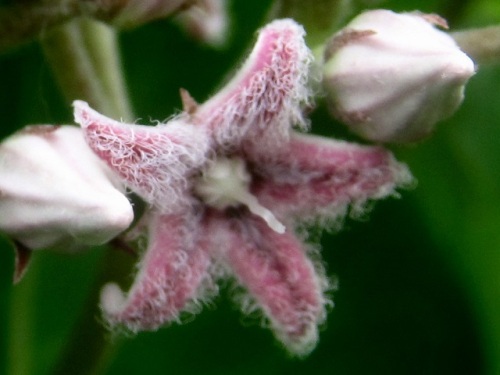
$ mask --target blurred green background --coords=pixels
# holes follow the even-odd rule
[[[173,326],[120,341],[101,374],[475,374],[498,373],[500,358],[500,65],[480,66],[467,88],[465,102],[455,116],[440,125],[434,137],[417,145],[393,148],[398,158],[408,164],[419,183],[415,189],[402,192],[401,198],[378,202],[366,221],[348,220],[342,232],[322,235],[323,255],[329,276],[338,281],[338,289],[333,295],[335,304],[322,331],[319,347],[305,360],[290,359],[274,340],[270,332],[259,327],[258,323],[242,316],[224,288],[220,296],[189,323]],[[126,256],[104,248],[73,255],[44,252],[36,253],[28,273],[19,285],[11,286],[14,256],[8,241],[2,237],[0,247],[0,375],[52,374],[61,354],[73,339],[71,332],[84,308],[87,295],[99,285],[95,283],[104,256],[112,256],[120,263]],[[256,30],[263,21],[270,1],[235,1],[230,2],[232,19],[231,37],[226,49],[215,50],[193,41],[169,20],[158,21],[120,34],[125,73],[136,116],[144,123],[165,119],[181,107],[177,89],[184,86],[200,102],[216,89],[249,47]],[[37,42],[0,55],[0,134],[2,138],[27,124],[72,122],[71,108],[66,104],[55,83],[51,71]],[[357,2],[360,8],[364,6],[438,13],[448,19],[452,29],[500,24],[500,6],[497,0],[467,1],[417,1],[395,0],[382,2],[369,1]],[[328,117],[321,105],[313,115],[313,132],[348,137],[341,125]],[[80,345],[82,354],[74,356],[75,373],[89,350],[83,336]],[[98,327],[99,313],[97,306],[93,306],[94,321]]]

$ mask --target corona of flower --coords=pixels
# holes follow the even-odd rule
[[[165,323],[178,320],[182,311],[193,311],[217,291],[216,278],[233,277],[247,292],[246,297],[240,297],[244,310],[259,309],[267,319],[276,337],[295,355],[305,355],[313,349],[318,339],[317,327],[325,319],[326,291],[328,285],[321,263],[310,259],[312,249],[296,231],[305,223],[333,224],[350,212],[360,213],[367,201],[390,196],[396,187],[406,183],[410,178],[406,167],[396,162],[390,153],[381,148],[356,145],[298,133],[291,127],[308,128],[302,110],[311,104],[308,75],[312,57],[304,43],[302,27],[291,20],[276,20],[262,29],[252,53],[235,77],[218,93],[203,104],[198,104],[183,90],[184,112],[167,123],[154,127],[119,123],[96,112],[83,102],[75,102],[75,119],[84,129],[89,146],[120,175],[124,183],[151,205],[140,225],[146,229],[149,243],[142,256],[137,276],[127,295],[114,283],[103,288],[101,302],[107,322],[112,326],[123,326],[134,332],[156,329]]]

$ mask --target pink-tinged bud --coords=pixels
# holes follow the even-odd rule
[[[443,31],[438,30],[436,26],[447,27],[446,21],[438,16],[415,13],[398,14],[385,10],[375,10],[362,13],[330,40],[325,52],[324,83],[331,112],[350,127],[352,131],[369,140],[384,142],[412,142],[423,138],[432,132],[437,122],[451,116],[463,100],[465,84],[475,71],[474,62],[459,49],[454,40]]]
[[[184,11],[180,13],[177,19],[185,30],[195,38],[202,42],[209,44],[215,47],[223,46],[226,41],[228,36],[229,20],[227,8],[227,0],[197,0]]]
[[[133,27],[150,21],[169,16],[185,7],[189,5],[190,0],[93,0],[82,4],[83,12],[120,27]]]
[[[81,129],[70,126],[33,126],[19,132],[0,143],[0,230],[10,236],[21,249],[33,250],[48,248],[60,250],[75,250],[81,247],[102,244],[112,239],[129,226],[133,219],[133,211],[131,205],[109,168],[95,156],[85,143]]]

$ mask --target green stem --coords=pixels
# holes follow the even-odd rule
[[[114,29],[107,25],[97,22],[83,19],[81,22],[82,32],[87,50],[99,82],[100,82],[105,95],[109,102],[113,115],[124,120],[132,121],[133,117],[125,82],[123,78],[123,74],[121,65],[120,52],[118,48],[118,36]]]
[[[43,48],[68,102],[78,99],[86,101],[97,110],[113,118],[131,120],[132,114],[122,72],[116,34],[114,30],[103,24],[87,19],[78,19],[51,31],[42,40]],[[54,374],[101,374],[117,349],[119,341],[108,339],[106,331],[98,320],[99,312],[99,294],[101,286],[110,280],[121,281],[129,274],[131,268],[130,259],[120,259],[120,254],[113,250],[105,258],[94,286],[85,306],[65,349],[55,367]]]
[[[77,99],[85,100],[94,108],[110,117],[131,120],[132,114],[122,72],[116,33],[112,28],[99,22],[81,18],[55,28],[42,38],[42,45],[46,57],[52,67],[58,82],[69,103]]]
[[[462,31],[451,33],[451,35],[464,52],[466,52],[477,64],[494,63],[500,63],[500,26],[491,26],[489,27],[481,28]]]
[[[82,32],[81,20],[75,20],[54,29],[42,38],[42,47],[47,60],[51,66],[58,82],[68,102],[71,102],[76,99],[82,99],[88,101],[90,105],[99,110],[108,114],[112,109],[107,99],[101,83],[95,73],[94,65],[89,53],[85,47],[85,42]]]

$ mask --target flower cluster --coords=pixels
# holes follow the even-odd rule
[[[32,250],[54,248],[65,250],[106,243],[130,228],[134,214],[124,189],[129,189],[146,203],[146,209],[127,238],[146,237],[133,283],[128,293],[112,282],[102,288],[101,305],[107,326],[133,331],[154,330],[167,323],[180,320],[184,312],[197,312],[202,304],[218,293],[218,279],[231,279],[246,292],[237,298],[245,312],[260,311],[277,339],[294,355],[307,355],[318,342],[318,327],[325,319],[330,285],[315,246],[309,243],[304,228],[315,225],[328,229],[340,225],[346,216],[362,216],[371,201],[397,195],[396,189],[407,185],[413,180],[406,166],[396,161],[391,152],[380,146],[363,145],[306,134],[310,126],[307,113],[312,109],[317,86],[313,55],[304,42],[305,29],[291,19],[274,20],[260,30],[255,46],[237,74],[217,93],[203,103],[197,103],[186,90],[180,89],[184,110],[165,123],[153,126],[122,123],[99,113],[82,100],[74,101],[74,118],[81,128],[70,126],[38,126],[25,129],[0,144],[0,212],[0,228],[14,240],[18,253],[16,279],[21,278]],[[440,18],[418,15],[398,15],[384,11],[365,14],[334,36],[326,49],[323,85],[334,112],[360,135],[375,141],[412,141],[428,133],[436,122],[455,110],[462,99],[464,82],[475,72],[473,62],[446,36],[432,26]],[[209,0],[199,1],[182,20],[203,39],[218,43],[224,26],[223,1]],[[118,12],[112,22],[126,22],[130,14],[148,18],[163,4],[168,14],[184,2],[129,2]],[[206,23],[209,14],[217,16]]]

